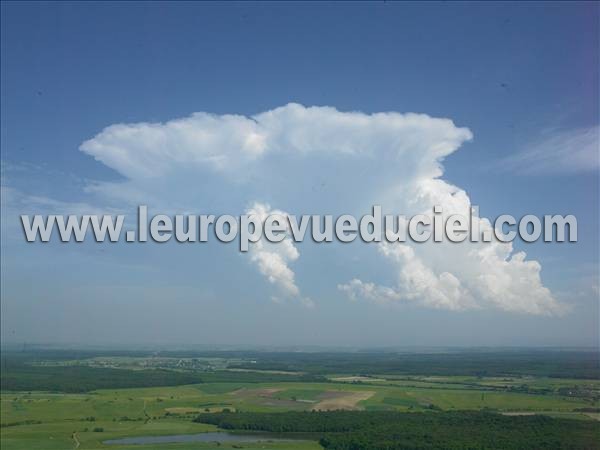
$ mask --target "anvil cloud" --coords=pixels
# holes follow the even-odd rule
[[[293,214],[303,211],[331,214],[362,211],[377,203],[388,213],[429,214],[433,205],[443,205],[444,213],[469,215],[471,203],[466,191],[443,180],[443,160],[472,138],[471,130],[454,125],[452,120],[419,114],[343,112],[331,107],[307,107],[297,104],[289,104],[251,116],[199,113],[162,123],[113,124],[81,145],[81,150],[121,174],[125,180],[91,184],[88,189],[104,198],[133,204],[142,202],[160,208],[171,208],[181,211],[222,208],[227,211],[261,211],[265,214],[272,208]],[[381,272],[392,268],[396,272],[393,286],[379,285],[377,280],[347,279],[330,281],[351,298],[386,304],[410,304],[458,311],[481,308],[492,308],[514,312],[547,315],[560,314],[566,309],[541,282],[539,262],[526,260],[524,252],[514,252],[512,243],[488,243],[379,244]],[[318,297],[310,300],[301,293],[305,288],[295,277],[290,264],[302,265],[301,253],[288,239],[279,244],[255,243],[248,258],[278,291],[276,297],[296,298],[308,304],[318,303]],[[479,218],[479,227],[492,229],[488,219]]]

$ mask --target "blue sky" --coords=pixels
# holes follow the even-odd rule
[[[110,3],[2,3],[1,131],[3,202],[2,278],[2,340],[102,343],[134,342],[282,345],[598,345],[599,176],[597,142],[599,120],[598,5],[593,3],[469,4],[428,3],[276,4]],[[118,163],[106,165],[78,148],[111,124],[169,121],[199,112],[253,116],[294,102],[309,107],[326,105],[339,111],[422,113],[469,129],[474,137],[444,159],[442,179],[464,190],[486,218],[504,214],[575,214],[579,222],[578,244],[513,244],[541,265],[541,281],[557,301],[569,305],[569,312],[558,316],[521,313],[494,308],[449,310],[414,304],[384,305],[366,300],[350,301],[337,286],[355,278],[386,287],[397,283],[397,269],[371,246],[299,246],[300,258],[290,262],[298,288],[317,305],[309,309],[293,299],[273,303],[278,293],[257,266],[225,244],[211,244],[201,248],[173,245],[25,244],[16,231],[19,213],[33,213],[40,197],[54,213],[80,208],[128,208],[124,186],[141,191],[156,208],[173,203],[199,212],[234,212],[256,200],[293,214],[334,212],[321,209],[336,204],[350,205],[352,197],[340,196],[345,182],[357,179],[356,197],[365,191],[359,180],[391,180],[394,167],[346,165],[332,157],[313,167],[313,159],[302,160],[291,175],[288,165],[269,165],[256,170],[258,181],[242,186],[210,171],[176,166],[168,176],[151,180],[129,179]],[[398,163],[398,184],[411,170],[411,161]],[[587,136],[595,137],[595,151],[579,154]],[[123,192],[121,196],[107,195],[107,188]],[[422,256],[427,265],[436,257]]]

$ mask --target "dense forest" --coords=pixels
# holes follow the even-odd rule
[[[201,382],[198,374],[165,370],[130,370],[106,368],[95,368],[83,366],[35,366],[22,364],[18,366],[14,365],[3,367],[0,385],[2,391],[45,391],[71,393],[80,393],[98,389],[111,388],[151,387],[189,384]]]
[[[126,369],[92,367],[81,365],[35,365],[24,357],[14,358],[3,356],[1,368],[0,387],[2,391],[45,391],[71,393],[77,393],[86,392],[98,389],[109,389],[144,387],[172,386],[189,384],[223,382],[254,383],[281,382],[300,382],[323,381],[324,377],[308,374],[304,375],[263,373],[257,372],[219,371],[206,372],[192,371],[181,371],[161,369],[132,370]]]
[[[245,360],[229,367],[244,369],[302,372],[314,374],[349,373],[355,374],[364,373],[423,375],[520,376],[544,376],[564,378],[580,378],[595,379],[600,378],[600,353],[597,349],[583,350],[523,349],[438,349],[434,351],[406,351],[390,350],[319,352],[297,351],[224,351],[176,350],[152,352],[148,351],[98,350],[68,350],[32,348],[25,351],[3,351],[3,366],[7,357],[11,362],[39,360],[71,360],[107,356],[193,358],[219,358]]]
[[[489,352],[469,350],[432,353],[364,352],[335,352],[313,353],[309,352],[203,351],[174,351],[150,352],[55,350],[32,349],[27,351],[3,351],[1,362],[1,390],[23,391],[38,390],[62,392],[83,392],[95,389],[164,386],[198,383],[223,382],[323,382],[326,374],[447,375],[496,376],[511,374],[516,377],[533,375],[540,376],[600,379],[600,364],[597,352],[590,351],[528,350],[513,350]],[[138,370],[57,364],[37,365],[39,361],[81,360],[102,356],[190,358],[195,357],[222,358],[236,362],[229,366],[243,371],[209,370],[204,371],[168,370],[161,368]],[[256,372],[256,370],[269,370],[274,372]],[[274,373],[283,370],[292,373]]]
[[[530,350],[532,349],[484,351],[467,350],[424,353],[376,352],[362,352],[346,353],[342,352],[314,353],[307,352],[281,353],[272,352],[246,354],[246,358],[252,358],[257,361],[250,364],[240,364],[234,367],[249,369],[304,371],[314,373],[369,373],[415,375],[431,375],[510,376],[542,376],[568,378],[600,378],[600,359],[598,351]]]
[[[314,412],[261,413],[222,413],[202,414],[195,418],[196,422],[212,424],[227,430],[264,431],[279,433],[308,433],[317,437],[324,448],[334,450],[389,450],[412,449],[600,449],[600,428],[596,422],[549,418],[544,416],[529,416],[513,417],[483,412],[409,413],[377,411],[340,411]]]

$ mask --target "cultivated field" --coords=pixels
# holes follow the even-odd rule
[[[286,375],[285,371],[225,370],[199,374],[208,381],[192,384],[135,388],[97,389],[74,393],[39,391],[1,391],[1,444],[3,450],[103,449],[110,448],[115,450],[134,449],[139,450],[209,448],[267,448],[308,450],[321,448],[316,439],[310,440],[279,442],[181,443],[177,444],[107,445],[103,441],[122,437],[191,434],[218,430],[215,426],[191,421],[199,414],[228,411],[263,412],[348,410],[425,412],[475,410],[485,410],[513,416],[527,416],[535,414],[597,422],[600,405],[600,381],[596,379],[575,379],[525,375],[511,376],[432,375],[368,374],[325,374],[316,381],[259,381],[264,378],[275,377],[297,379],[298,373]],[[126,363],[134,383],[139,383],[140,365],[157,363],[135,361],[136,369],[131,370],[132,360],[127,358]],[[69,366],[55,361],[51,364],[34,366],[46,370]],[[93,368],[97,382],[104,383],[98,377],[107,368]],[[92,364],[110,364],[114,371],[113,361],[95,359]],[[186,378],[165,379],[176,384]],[[224,367],[223,361],[211,361],[216,365]],[[28,377],[37,372],[23,372]],[[187,361],[186,365],[200,363]],[[81,376],[89,377],[85,370]]]

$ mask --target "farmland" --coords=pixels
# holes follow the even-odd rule
[[[580,378],[581,368],[573,365],[572,378],[549,377],[526,370],[522,373],[495,373],[489,376],[475,375],[465,369],[463,374],[440,374],[440,370],[433,370],[434,375],[395,372],[387,375],[374,364],[372,373],[353,371],[330,373],[313,370],[309,373],[261,367],[260,355],[210,356],[210,363],[196,355],[195,360],[174,357],[112,356],[87,355],[83,358],[63,359],[51,355],[9,358],[3,355],[2,390],[1,398],[2,448],[6,450],[31,449],[97,449],[101,448],[151,450],[155,448],[217,448],[215,443],[148,444],[131,446],[102,444],[107,440],[134,436],[185,435],[219,430],[216,424],[193,421],[200,415],[254,414],[344,410],[361,414],[419,413],[440,418],[464,411],[483,411],[521,422],[536,414],[558,421],[546,426],[597,429],[600,409],[600,381],[596,378]],[[280,442],[222,442],[219,447],[310,449],[321,448],[318,441],[321,436],[308,434],[299,440]],[[280,365],[289,364],[282,355]],[[590,370],[586,362],[584,369],[586,373]]]

